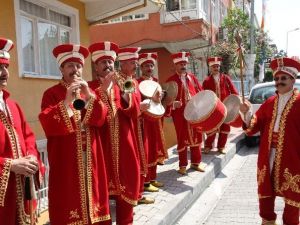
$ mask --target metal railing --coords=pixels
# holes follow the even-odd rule
[[[40,190],[37,191],[37,195],[39,199],[38,202],[38,214],[39,214],[47,210],[48,210],[48,187],[49,171],[48,156],[46,144],[48,142],[45,140],[38,140],[37,143],[38,151],[39,149],[41,159],[44,164],[46,168],[45,176],[43,182],[42,182]]]

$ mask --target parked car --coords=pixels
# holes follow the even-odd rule
[[[274,95],[276,90],[275,86],[275,82],[273,81],[274,82],[269,82],[257,84],[253,86],[250,92],[248,99],[252,105],[252,108],[253,114],[257,111],[263,102],[264,102],[270,97]],[[259,133],[253,136],[249,136],[245,135],[245,143],[248,147],[252,147],[258,145],[260,136]],[[296,81],[294,87],[300,90],[300,79],[296,79]]]

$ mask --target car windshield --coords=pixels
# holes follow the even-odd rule
[[[252,90],[249,100],[252,104],[261,104],[267,99],[273,95],[275,94],[275,85],[270,85],[268,86],[260,87]],[[295,89],[296,87],[299,91],[300,89],[300,83],[295,83]]]

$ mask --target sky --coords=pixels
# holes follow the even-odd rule
[[[300,4],[300,0],[266,0],[265,30],[266,32],[267,30],[270,37],[277,46],[278,50],[282,49],[286,51],[287,39],[288,35],[288,49],[287,47],[288,56],[300,56]],[[261,23],[262,13],[262,0],[255,0],[255,12],[257,16],[259,23]],[[294,30],[298,28],[299,30]]]

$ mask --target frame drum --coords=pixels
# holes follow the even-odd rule
[[[150,104],[150,108],[146,111],[142,112],[146,115],[147,119],[151,120],[155,120],[159,119],[164,115],[165,111],[165,109],[160,102],[155,102],[149,99],[146,99],[142,101]]]
[[[241,118],[239,110],[240,110],[240,107],[241,101],[238,95],[230,94],[232,95],[227,96],[223,101],[223,103],[226,107],[227,111],[227,115],[224,121],[224,123],[234,127],[241,127],[243,122]]]
[[[157,91],[162,92],[162,88],[161,88],[160,84],[152,80],[143,80],[139,85],[139,89],[143,96],[147,97],[148,98],[152,98],[155,94]]]
[[[200,92],[193,96],[187,104],[184,110],[184,116],[187,121],[193,126],[199,128],[201,132],[209,133],[217,129],[221,126],[225,119],[227,114],[227,111],[225,106],[216,95],[213,91],[209,90],[205,90]]]

